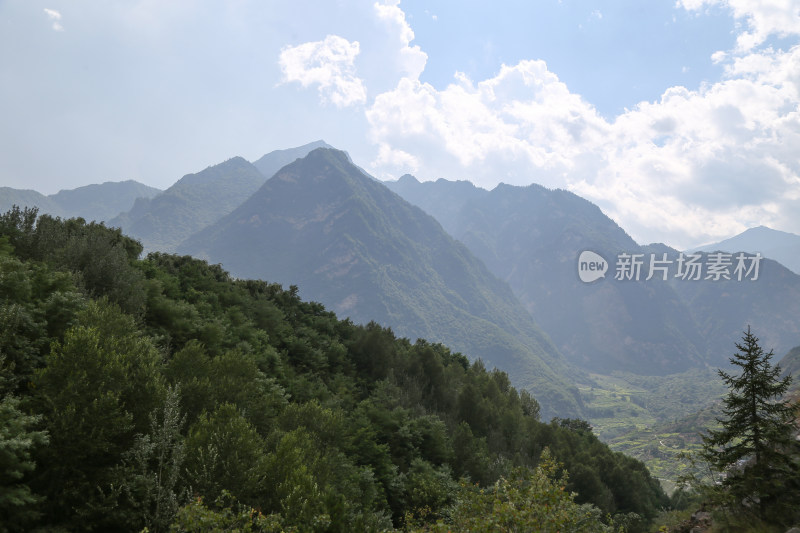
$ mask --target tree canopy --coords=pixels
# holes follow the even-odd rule
[[[359,325],[338,318],[319,304],[298,299],[297,290],[262,281],[233,279],[218,266],[187,257],[155,253],[139,260],[140,246],[115,230],[77,220],[62,220],[19,209],[0,216],[0,422],[0,502],[1,524],[11,532],[40,528],[95,531],[188,531],[198,527],[235,527],[243,530],[370,531],[456,523],[475,484],[488,491],[500,480],[528,480],[516,488],[502,488],[502,493],[526,498],[528,485],[544,476],[567,491],[583,517],[638,516],[642,521],[628,530],[639,531],[668,500],[642,463],[609,450],[579,421],[540,421],[536,391],[516,391],[506,373],[472,361],[440,344],[397,338],[391,329],[375,323]],[[542,457],[546,447],[559,465],[555,472]]]
[[[737,371],[729,373],[720,369],[719,374],[730,390],[723,400],[723,417],[716,420],[721,427],[709,431],[704,437],[702,457],[717,474],[716,483],[710,491],[712,501],[739,514],[754,515],[758,520],[789,524],[800,517],[797,510],[800,503],[800,446],[796,439],[797,429],[796,422],[797,408],[785,402],[782,395],[790,388],[791,376],[780,377],[782,368],[771,364],[772,350],[766,353],[759,344],[759,340],[748,328],[740,343],[735,343],[738,351],[729,359]]]

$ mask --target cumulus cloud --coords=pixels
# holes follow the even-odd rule
[[[743,20],[749,28],[737,35],[737,46],[740,51],[747,51],[761,44],[771,35],[783,37],[800,35],[800,4],[795,0],[763,0],[759,1],[745,0],[678,0],[678,5],[688,10],[698,11],[708,6],[724,6],[730,9],[736,19]]]
[[[463,74],[457,74],[455,82],[440,92],[429,84],[407,78],[402,79],[394,90],[378,95],[366,114],[375,143],[416,155],[415,161],[423,160],[425,171],[438,173],[440,177],[451,177],[455,168],[464,171],[480,184],[487,182],[529,183],[533,175],[552,185],[558,184],[569,171],[581,165],[584,154],[581,145],[601,143],[609,128],[594,109],[579,96],[571,93],[546,66],[543,61],[523,61],[513,66],[503,66],[495,77],[476,83]],[[397,166],[404,160],[394,158],[393,172],[415,171]],[[386,158],[379,156],[374,165],[384,165]]]
[[[60,12],[49,8],[44,8],[44,11],[48,18],[48,19],[52,21],[52,29],[56,31],[64,31],[64,29],[60,21],[61,21],[62,16]]]
[[[427,55],[421,50],[419,46],[410,44],[415,36],[413,31],[406,19],[405,14],[399,6],[400,0],[386,0],[382,3],[378,2],[374,3],[374,9],[379,20],[383,21],[390,30],[389,35],[396,39],[400,52],[399,71],[411,79],[417,79],[424,69],[427,61]]]
[[[364,103],[366,99],[366,88],[362,79],[357,77],[354,62],[360,51],[359,41],[351,42],[337,35],[328,35],[323,41],[309,42],[295,46],[284,47],[281,51],[279,60],[284,82],[299,82],[304,88],[316,84],[323,102],[330,102],[339,107],[344,107]]]
[[[719,81],[694,88],[670,87],[656,101],[642,102],[612,118],[603,118],[592,104],[574,92],[543,61],[530,59],[500,66],[493,76],[477,80],[457,72],[448,86],[436,87],[421,78],[428,56],[414,43],[414,33],[397,0],[372,3],[374,21],[383,40],[372,44],[362,60],[362,70],[380,49],[380,79],[368,68],[370,88],[380,87],[368,100],[364,81],[356,75],[355,63],[360,44],[332,34],[321,41],[283,48],[279,57],[284,81],[318,88],[322,100],[340,107],[363,103],[369,138],[374,148],[368,170],[386,180],[409,172],[421,179],[467,179],[490,189],[500,182],[522,185],[534,183],[571,190],[598,204],[639,242],[661,241],[683,248],[724,238],[759,223],[800,233],[800,158],[800,45],[784,50],[761,46],[770,35],[800,35],[794,21],[798,12],[790,1],[772,0],[753,4],[732,0],[680,0],[679,6],[693,11],[714,5],[728,5],[740,23],[737,49],[715,53],[710,60],[722,66],[725,75]]]
[[[600,116],[591,104],[570,90],[542,61],[527,61],[502,66],[495,76],[477,83],[460,74],[442,91],[415,79],[403,78],[394,90],[376,96],[366,113],[373,141],[380,147],[372,169],[386,177],[410,171],[422,179],[467,178],[488,188],[499,182],[522,184],[537,182],[547,186],[567,188],[597,203],[642,243],[661,240],[680,248],[725,237],[757,224],[800,230],[800,164],[796,150],[800,143],[800,46],[786,52],[771,50],[741,56],[726,66],[726,79],[694,90],[676,86],[665,91],[658,102],[644,102],[609,121]]]

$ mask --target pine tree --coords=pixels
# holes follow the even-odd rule
[[[774,351],[765,353],[748,326],[741,343],[735,343],[738,351],[729,361],[741,371],[729,374],[719,369],[719,374],[730,390],[723,402],[723,418],[717,418],[722,428],[710,431],[703,438],[702,456],[722,478],[712,491],[717,503],[727,503],[731,509],[747,514],[756,513],[761,521],[768,517],[787,518],[800,500],[800,469],[798,462],[800,448],[796,439],[795,410],[781,399],[791,383],[791,377],[780,378],[781,368],[770,363]]]

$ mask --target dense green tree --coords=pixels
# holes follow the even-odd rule
[[[149,339],[138,333],[134,320],[110,303],[92,302],[78,316],[78,323],[67,332],[63,342],[54,344],[43,368],[34,376],[32,405],[43,417],[43,422],[50,435],[50,445],[39,453],[40,466],[36,478],[36,486],[47,499],[48,519],[73,525],[87,522],[110,527],[118,521],[126,522],[130,517],[115,514],[118,509],[116,487],[120,482],[116,467],[132,444],[137,433],[146,433],[149,428],[149,416],[164,396],[163,378],[160,373],[160,355]]]
[[[443,520],[431,527],[422,530],[441,531],[495,532],[500,531],[534,531],[542,533],[566,531],[592,533],[613,532],[613,527],[603,523],[601,510],[587,504],[581,505],[574,501],[574,494],[566,491],[567,476],[547,449],[543,453],[539,465],[532,471],[523,468],[517,469],[499,480],[492,487],[485,489],[474,486],[464,485],[449,520]]]
[[[123,480],[122,489],[131,506],[137,510],[141,525],[154,533],[167,531],[179,507],[188,500],[186,491],[179,484],[184,463],[185,449],[184,439],[181,432],[185,419],[180,410],[180,394],[177,385],[168,388],[164,403],[150,415],[150,431],[146,434],[137,435],[132,448],[126,454],[122,468],[126,470]]]
[[[565,490],[578,492],[573,502],[596,514],[652,516],[666,497],[641,463],[610,451],[580,421],[540,423],[537,391],[516,391],[505,373],[474,362],[440,344],[397,338],[391,330],[374,323],[363,326],[339,319],[320,304],[299,299],[297,286],[286,290],[271,282],[232,279],[220,266],[190,258],[156,253],[138,261],[138,245],[111,229],[77,220],[37,219],[34,212],[17,211],[0,217],[0,392],[20,397],[19,412],[41,420],[26,431],[47,431],[51,442],[29,448],[36,469],[27,469],[21,482],[46,501],[29,505],[43,514],[30,527],[77,530],[164,531],[168,522],[175,531],[205,527],[324,531],[379,530],[403,526],[407,514],[427,522],[447,518],[460,497],[459,478],[489,490],[499,479],[512,480],[517,467],[533,473],[546,446],[572,475]],[[186,504],[186,493],[201,499]]]
[[[229,403],[222,404],[212,413],[203,413],[190,429],[186,442],[186,469],[188,482],[194,492],[211,500],[218,498],[224,490],[229,491],[237,500],[256,505],[262,500],[259,484],[263,477],[263,466],[266,450],[264,441],[235,405]]]
[[[702,456],[720,476],[720,484],[713,487],[711,494],[717,503],[729,505],[731,509],[743,514],[755,514],[761,520],[790,521],[796,517],[800,496],[800,446],[795,438],[797,431],[795,420],[796,409],[781,399],[792,381],[789,375],[780,380],[781,368],[770,363],[773,351],[765,352],[748,328],[730,361],[737,369],[736,373],[718,372],[730,390],[723,400],[723,418],[716,419],[722,427],[710,431],[704,436]]]
[[[0,402],[0,532],[25,530],[30,523],[39,516],[35,506],[43,498],[32,492],[26,481],[26,476],[36,468],[32,453],[35,448],[47,444],[48,437],[46,432],[34,428],[39,421],[39,416],[27,414],[20,410],[20,399],[7,394]]]

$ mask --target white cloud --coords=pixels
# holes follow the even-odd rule
[[[400,0],[386,0],[382,3],[376,1],[374,8],[378,18],[390,28],[390,35],[395,36],[400,53],[399,71],[411,79],[417,79],[424,69],[427,61],[427,55],[416,45],[410,45],[415,36],[413,31],[405,18],[405,14],[399,6]]]
[[[367,113],[373,141],[414,155],[424,169],[442,177],[451,176],[459,170],[468,174],[480,184],[501,180],[512,183],[530,183],[532,173],[553,186],[569,171],[582,163],[580,144],[600,142],[609,128],[590,105],[574,94],[548,70],[544,61],[525,61],[513,66],[503,66],[497,76],[475,84],[463,74],[457,74],[455,83],[440,91],[428,84],[407,78],[402,79],[394,90],[378,95]],[[379,166],[382,160],[379,156],[374,165]],[[394,167],[394,171],[414,171]]]
[[[56,31],[65,31],[60,21],[62,17],[61,12],[48,8],[44,8],[44,11],[48,17],[52,22],[52,29]]]
[[[658,102],[644,102],[610,120],[601,117],[591,104],[569,89],[542,61],[524,60],[512,65],[503,65],[495,75],[485,80],[473,80],[458,72],[449,86],[441,89],[421,81],[413,68],[392,89],[377,95],[366,110],[371,139],[378,149],[369,170],[387,179],[409,171],[421,179],[468,179],[487,188],[501,182],[524,185],[532,182],[569,189],[597,203],[640,242],[662,241],[680,248],[721,239],[760,223],[800,233],[800,161],[796,155],[800,140],[800,45],[784,50],[754,49],[770,35],[800,35],[798,1],[741,2],[737,0],[681,0],[680,5],[693,11],[714,4],[726,4],[742,22],[737,51],[715,53],[711,60],[724,66],[724,79],[692,90],[682,87],[667,88]],[[396,2],[378,8],[395,22],[395,32],[407,48],[414,36]]]
[[[721,238],[761,223],[796,231],[800,228],[800,160],[796,157],[800,139],[800,46],[786,52],[769,50],[740,57],[726,67],[726,80],[693,91],[680,86],[667,89],[658,102],[644,102],[609,121],[550,72],[543,61],[522,61],[515,65],[504,65],[494,77],[476,83],[459,73],[452,84],[441,90],[415,79],[403,78],[394,90],[378,95],[366,113],[373,141],[380,147],[371,170],[384,178],[412,171],[421,179],[469,179],[488,188],[499,182],[526,184],[536,182],[552,187],[565,187],[597,203],[642,243],[660,240],[680,248]]]
[[[771,35],[783,37],[800,35],[800,2],[794,0],[678,0],[678,4],[688,10],[698,11],[707,6],[726,6],[732,11],[735,18],[746,21],[748,28],[737,36],[737,48],[742,52],[750,50],[761,44]]]
[[[359,41],[351,42],[337,35],[328,35],[323,41],[309,42],[292,47],[284,47],[281,51],[279,60],[284,82],[298,82],[304,87],[316,84],[323,102],[330,101],[339,108],[366,102],[366,89],[362,79],[357,77],[354,62],[360,51]]]

